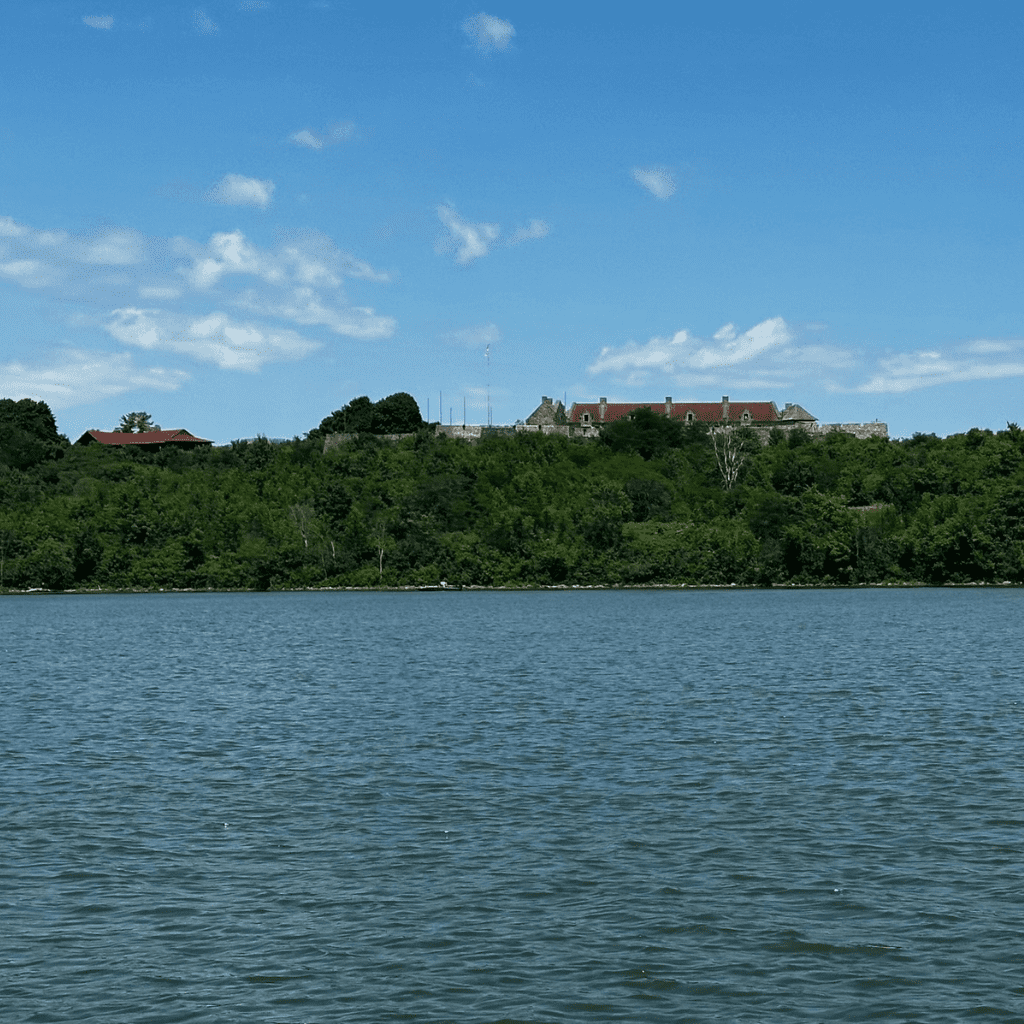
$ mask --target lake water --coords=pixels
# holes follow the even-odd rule
[[[3,597],[0,602],[3,704],[0,747],[0,1019],[14,1022],[247,1022],[870,1021],[1024,1020],[1024,688],[1021,590],[854,590],[842,591],[718,591],[218,594]]]

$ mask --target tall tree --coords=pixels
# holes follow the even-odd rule
[[[117,429],[120,432],[136,432],[140,433],[160,430],[160,426],[154,423],[152,417],[146,412],[140,411],[127,413],[122,416]]]
[[[412,433],[424,425],[418,404],[412,396],[405,392],[398,392],[378,401],[374,406],[373,432],[384,434]]]
[[[68,439],[58,433],[54,417],[46,403],[29,399],[18,400],[0,399],[0,462],[18,469],[25,469],[50,459],[60,458],[64,448],[68,447]]]

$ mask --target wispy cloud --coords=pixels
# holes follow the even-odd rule
[[[549,234],[550,229],[547,223],[539,219],[531,219],[527,226],[517,229],[509,239],[507,244],[511,246],[518,244],[524,241],[543,238]]]
[[[500,233],[500,229],[497,224],[481,222],[474,223],[463,220],[451,205],[443,205],[436,208],[441,223],[449,230],[449,238],[442,241],[437,248],[440,253],[449,253],[454,249],[456,261],[462,265],[466,265],[488,254],[492,245]]]
[[[112,29],[114,22],[114,18],[108,15],[106,16],[83,16],[82,20],[85,25],[95,29],[108,30]]]
[[[489,254],[494,245],[499,243],[501,232],[499,224],[483,222],[470,222],[463,219],[450,203],[437,207],[438,218],[448,231],[448,235],[440,239],[436,247],[438,253],[444,255],[455,255],[456,262],[466,265]],[[531,219],[527,226],[518,229],[500,244],[512,247],[525,241],[547,237],[551,228],[541,219]]]
[[[268,10],[272,5],[266,0],[239,0],[238,9],[242,11]]]
[[[898,353],[872,358],[852,348],[807,338],[823,326],[806,324],[796,327],[776,316],[741,332],[730,322],[715,332],[711,339],[702,339],[683,329],[670,337],[654,337],[644,344],[631,342],[619,347],[606,346],[587,369],[591,376],[603,375],[624,385],[645,385],[659,378],[694,387],[715,385],[758,388],[790,387],[799,383],[841,393],[896,394],[950,384],[1024,376],[1024,340],[976,340],[960,346]]]
[[[336,246],[328,236],[314,231],[288,234],[274,249],[255,245],[240,231],[215,233],[204,243],[185,238],[149,239],[129,229],[111,228],[85,235],[39,230],[4,216],[0,218],[0,285],[49,290],[67,302],[79,302],[81,311],[70,316],[80,326],[100,326],[112,337],[135,348],[169,351],[229,369],[256,370],[270,360],[302,358],[322,345],[295,329],[315,327],[349,339],[370,340],[392,337],[397,327],[394,318],[348,300],[346,282],[387,283],[390,275]],[[103,317],[94,312],[97,304],[114,311]]]
[[[109,334],[122,343],[145,349],[177,352],[201,361],[213,363],[223,369],[256,372],[266,362],[300,358],[321,347],[319,343],[305,338],[290,329],[274,329],[252,322],[240,322],[219,311],[196,317],[185,316],[158,309],[126,308],[112,310],[104,326]]]
[[[196,8],[193,12],[193,25],[195,30],[201,34],[214,34],[220,29],[202,9]]]
[[[241,231],[215,233],[205,245],[182,238],[175,240],[175,249],[188,258],[188,264],[179,268],[179,272],[192,287],[202,290],[209,289],[227,275],[239,274],[257,277],[269,284],[339,288],[344,277],[364,279],[383,283],[389,281],[389,276],[348,253],[340,251],[324,236],[312,232],[285,243],[275,250],[268,250],[252,244]]]
[[[207,193],[207,198],[215,202],[227,205],[257,206],[264,209],[270,204],[275,188],[274,181],[251,178],[238,174],[228,173]]]
[[[487,55],[507,49],[516,33],[514,28],[510,22],[482,12],[465,20],[462,24],[462,30],[472,41],[476,49],[481,53]]]
[[[43,288],[56,282],[59,273],[58,269],[36,259],[15,259],[0,263],[0,277],[13,281],[26,288]]]
[[[621,348],[603,347],[598,358],[587,370],[591,374],[609,373],[633,375],[653,370],[664,375],[678,375],[690,372],[706,373],[735,366],[773,349],[777,349],[792,341],[793,336],[785,321],[777,317],[758,324],[740,335],[731,324],[717,331],[712,343],[693,336],[686,330],[679,331],[670,338],[653,337],[644,346],[631,342]]]
[[[80,282],[88,276],[87,267],[125,267],[141,263],[147,258],[146,241],[139,233],[126,229],[106,229],[85,235],[75,235],[61,231],[43,231],[19,224],[9,217],[0,217],[0,277],[29,288],[49,287],[65,282]]]
[[[310,287],[297,287],[278,297],[262,296],[253,291],[244,292],[236,299],[236,304],[262,314],[308,326],[321,325],[340,335],[366,340],[390,337],[394,332],[396,324],[392,317],[378,315],[370,308],[333,304],[325,300]]]
[[[880,359],[876,370],[868,381],[856,386],[852,390],[864,393],[901,393],[946,384],[1024,376],[1024,342],[1000,343],[978,341],[951,351],[919,351],[894,355]]]
[[[676,184],[674,176],[671,171],[663,167],[654,167],[648,168],[634,167],[631,173],[635,181],[652,195],[664,201],[676,192]]]
[[[28,398],[47,402],[52,408],[61,409],[97,401],[141,388],[169,391],[177,390],[190,376],[183,371],[158,368],[140,368],[135,366],[130,353],[89,352],[76,349],[65,349],[47,364],[12,361],[0,365],[0,393],[11,398]]]
[[[335,123],[325,130],[318,133],[308,129],[298,131],[289,136],[289,140],[294,144],[317,151],[349,139],[354,131],[354,124],[350,121]]]
[[[376,314],[372,308],[349,305],[342,287],[345,278],[360,279],[383,283],[389,280],[388,275],[338,249],[324,236],[312,233],[289,242],[272,251],[254,245],[239,231],[215,234],[204,247],[183,239],[177,241],[177,250],[189,256],[189,263],[179,268],[179,274],[194,290],[209,291],[230,276],[246,276],[258,279],[265,287],[258,290],[250,287],[229,301],[248,310],[305,326],[321,325],[340,335],[362,339],[390,337],[396,326],[393,318]]]

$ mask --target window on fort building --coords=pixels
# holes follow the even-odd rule
[[[693,411],[688,411],[686,414],[686,423],[693,423],[695,418]]]
[[[584,413],[582,417],[582,422],[586,424],[590,422],[590,415],[586,413]]]
[[[749,423],[751,418],[749,411],[745,411],[742,415],[742,423]]]

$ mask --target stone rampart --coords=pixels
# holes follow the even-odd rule
[[[335,433],[325,435],[324,444],[324,451],[333,447],[354,442],[360,435],[357,433]],[[417,436],[413,433],[401,434],[369,435],[374,436],[383,441],[396,442]]]
[[[777,430],[785,434],[802,428],[810,437],[822,437],[831,433],[845,433],[860,439],[875,437],[888,438],[888,425],[882,422],[860,423],[844,423],[824,424],[813,421],[774,422],[773,423],[753,424],[749,427],[759,434],[763,443],[767,444],[772,431]],[[732,424],[734,428],[740,425]]]
[[[875,421],[867,423],[815,424],[813,429],[808,432],[812,434],[824,434],[838,432],[849,434],[860,439],[865,439],[875,437],[888,438],[888,429],[886,423]]]

